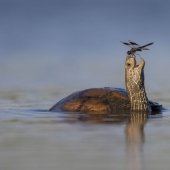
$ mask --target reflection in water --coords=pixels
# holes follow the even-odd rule
[[[25,111],[21,110],[10,111],[3,114],[9,117],[4,117],[1,113],[0,134],[1,132],[0,141],[0,148],[1,152],[0,157],[0,169],[11,169],[15,170],[28,169],[42,170],[45,166],[48,169],[67,169],[72,170],[87,169],[105,169],[109,170],[114,169],[118,170],[127,169],[134,170],[142,169],[142,166],[149,166],[147,161],[153,151],[150,146],[153,145],[153,142],[149,143],[145,159],[143,162],[143,151],[142,151],[144,139],[144,127],[146,123],[148,118],[146,114],[130,113],[121,112],[107,115],[92,115],[72,113],[73,114],[64,113],[46,112],[43,110],[32,111],[32,116],[31,116],[31,111]],[[151,159],[155,158],[156,154],[154,154]],[[18,116],[14,120],[14,115]],[[158,135],[157,130],[154,130]],[[160,150],[159,145],[157,148]]]
[[[128,122],[128,124],[132,124],[137,121],[141,122],[143,120],[139,120],[145,117],[149,118],[152,117],[162,117],[162,112],[160,111],[153,111],[149,114],[144,112],[134,112],[128,111],[120,110],[113,113],[105,115],[107,114],[102,114],[85,114],[78,112],[68,112],[62,113],[59,115],[56,116],[59,118],[63,118],[61,119],[65,122],[85,122],[92,123],[97,124],[95,123],[102,124],[118,124],[129,121]],[[50,112],[50,114],[56,114],[56,112]]]
[[[159,111],[157,112],[153,112],[149,115],[144,113],[130,113],[130,118],[129,116],[128,121],[125,131],[127,146],[127,169],[130,170],[142,170],[143,168],[144,163],[143,158],[143,146],[145,139],[144,131],[144,127],[147,121],[148,117],[152,116],[153,115],[161,115],[163,114]]]
[[[157,112],[152,112],[151,114],[136,112],[128,112],[130,113],[121,112],[117,113],[119,114],[99,115],[90,115],[74,114],[70,116],[71,117],[75,119],[77,116],[77,120],[80,121],[92,123],[100,123],[109,124],[107,123],[115,124],[119,124],[123,122],[127,122],[125,129],[126,145],[127,170],[142,170],[144,165],[143,154],[143,146],[145,137],[144,132],[144,127],[149,117],[154,116],[160,116],[163,114],[159,111]],[[72,119],[66,119],[69,120],[69,121],[74,119]],[[67,118],[69,117],[68,115],[67,114]]]
[[[125,131],[127,146],[127,164],[128,170],[139,170],[143,169],[142,166],[143,165],[142,148],[144,141],[144,127],[147,121],[148,115],[149,114],[143,114],[137,113],[139,114],[132,113],[127,124]]]

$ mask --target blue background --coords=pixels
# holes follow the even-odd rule
[[[150,51],[145,51],[139,54],[146,60],[145,76],[146,74],[146,85],[148,90],[156,90],[161,88],[168,89],[170,84],[167,76],[170,71],[169,65],[170,43],[169,33],[170,31],[170,1],[166,0],[162,1],[156,0],[96,0],[25,0],[0,0],[0,19],[1,23],[0,30],[0,80],[1,78],[0,88],[39,89],[60,88],[83,89],[83,88],[108,86],[117,87],[124,87],[124,64],[126,53],[129,48],[119,42],[131,40],[143,45],[154,41],[154,45],[150,46]]]

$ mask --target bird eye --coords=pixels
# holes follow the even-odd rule
[[[129,63],[127,63],[127,66],[130,67],[132,65]]]

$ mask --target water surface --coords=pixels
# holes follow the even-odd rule
[[[149,51],[145,51],[140,54],[146,61],[145,72],[145,82],[146,90],[149,99],[160,103],[166,108],[170,108],[170,82],[168,73],[170,72],[169,61],[170,48],[169,47],[170,13],[169,9],[170,1],[146,0],[140,1],[86,0],[31,0],[27,1],[19,0],[0,0],[0,19],[1,23],[0,32],[0,151],[0,170],[45,170],[49,169],[66,170],[104,170],[139,170],[167,170],[170,166],[170,111],[148,117],[144,115],[128,115],[128,113],[118,113],[108,116],[92,116],[81,114],[68,114],[47,112],[57,101],[75,91],[96,87],[112,87],[125,88],[124,71],[124,64],[126,56],[126,51],[130,49],[119,42],[131,40],[141,45],[154,42]],[[141,58],[137,57],[138,63]]]
[[[48,109],[65,94],[62,90],[53,92],[46,90],[46,92],[40,90],[28,91],[11,91],[1,92],[1,99],[0,122],[0,165],[1,169],[25,170],[30,169],[68,169],[72,170],[87,169],[115,169],[119,170],[126,169],[132,170],[145,169],[157,170],[162,169],[168,169],[170,166],[169,158],[170,154],[170,132],[170,115],[169,111],[164,112],[161,114],[147,116],[139,114],[127,115],[130,113],[118,113],[107,116],[97,115],[93,116],[79,113],[66,114],[58,112],[48,112]]]

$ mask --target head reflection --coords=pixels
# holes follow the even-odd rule
[[[161,117],[162,113],[160,112],[161,111],[148,113],[144,112],[131,112],[119,111],[117,112],[112,113],[114,114],[103,115],[99,115],[79,114],[69,114],[71,119],[69,120],[71,121],[75,120],[74,121],[78,120],[78,122],[86,122],[94,124],[119,124],[126,123],[125,130],[126,147],[126,151],[127,169],[130,170],[139,170],[143,169],[144,164],[143,153],[143,147],[145,139],[145,137],[144,128],[146,124],[149,117],[154,117],[155,114],[156,118],[159,114]]]
[[[148,118],[148,114],[142,113],[131,113],[129,119],[129,120],[126,126],[125,131],[126,140],[127,146],[126,145],[127,151],[127,164],[128,170],[139,170],[144,168],[142,168],[143,162],[143,155],[142,148],[144,141],[144,127],[146,123]]]

